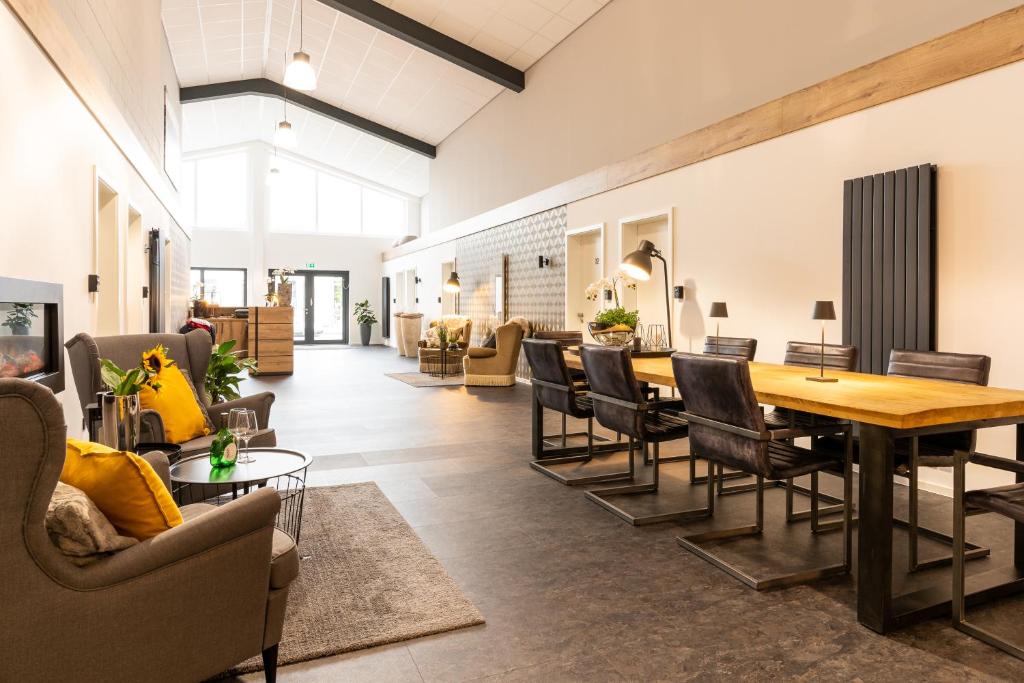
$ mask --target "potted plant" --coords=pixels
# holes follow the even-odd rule
[[[240,376],[244,370],[254,371],[256,367],[256,359],[241,359],[233,349],[237,341],[232,339],[224,342],[214,347],[204,380],[204,399],[207,405],[240,398],[238,387],[241,380]]]
[[[360,326],[360,338],[363,346],[368,346],[370,343],[372,326],[378,322],[368,300],[364,300],[355,304],[355,316],[357,321]]]
[[[132,450],[138,445],[140,433],[140,392],[143,386],[149,386],[158,392],[160,388],[157,378],[162,368],[174,363],[167,358],[165,349],[160,344],[143,354],[139,365],[124,371],[109,359],[100,359],[100,378],[110,391],[100,394],[101,426],[100,441],[106,445],[121,450]]]
[[[29,303],[13,303],[11,309],[8,313],[2,325],[10,329],[12,335],[23,336],[28,335],[32,324],[32,320],[38,317],[34,310],[34,305]]]
[[[272,273],[278,280],[276,291],[277,305],[284,307],[291,306],[292,300],[292,283],[289,278],[290,275],[294,274],[295,270],[291,268],[277,268]]]
[[[586,299],[593,301],[605,296],[605,292],[610,292],[615,306],[600,311],[596,314],[593,322],[588,323],[588,328],[593,338],[602,345],[625,346],[632,342],[638,322],[638,311],[628,311],[620,304],[618,290],[620,284],[626,288],[635,289],[636,282],[621,272],[617,272],[609,278],[603,278],[589,285],[586,290]]]

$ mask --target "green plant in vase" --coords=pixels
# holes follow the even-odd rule
[[[11,309],[1,325],[10,329],[12,335],[23,336],[28,335],[32,324],[32,319],[39,318],[34,310],[34,305],[30,303],[13,303]]]
[[[368,301],[365,298],[362,302],[356,302],[354,311],[357,322],[360,326],[361,343],[365,346],[370,344],[372,325],[377,324],[378,321],[373,310]]]
[[[236,352],[232,352],[237,340],[229,340],[220,344],[213,349],[204,381],[204,387],[206,395],[211,404],[240,398],[239,387],[241,379],[240,375],[247,370],[251,371],[257,368],[256,359],[241,359]]]
[[[165,349],[159,345],[142,354],[142,359],[138,366],[125,370],[109,359],[100,359],[100,379],[110,390],[101,396],[100,404],[101,424],[100,441],[106,445],[122,450],[133,450],[139,442],[141,420],[140,391],[147,385],[155,391],[161,390],[158,380],[160,369],[174,363],[167,358]]]

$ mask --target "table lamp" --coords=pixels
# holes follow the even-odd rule
[[[663,265],[668,336],[668,346],[672,348],[672,337],[671,310],[668,279],[667,264],[660,251],[649,240],[641,240],[636,250],[627,254],[620,264],[620,269],[628,276],[639,281],[649,281],[653,270],[652,257],[661,261]]]
[[[712,302],[708,317],[719,319],[724,318],[728,318],[727,302]],[[720,323],[716,321],[715,350],[715,356],[719,355]]]
[[[837,382],[839,378],[833,377],[824,377],[824,370],[825,330],[825,321],[836,319],[835,311],[833,301],[816,301],[813,310],[812,319],[821,321],[821,340],[820,371],[818,376],[809,376],[805,378],[809,381],[822,382]]]

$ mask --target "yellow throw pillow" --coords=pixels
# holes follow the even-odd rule
[[[176,365],[164,365],[153,380],[160,386],[158,391],[149,386],[143,386],[140,393],[141,408],[155,410],[160,416],[164,425],[164,436],[167,441],[177,444],[211,434],[211,429],[206,415],[200,406],[190,381]]]
[[[148,462],[133,453],[117,451],[108,446],[67,438],[66,460],[59,480],[84,492],[121,534],[145,540],[182,523],[181,513],[163,482]]]

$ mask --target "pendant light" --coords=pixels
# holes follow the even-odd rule
[[[303,51],[303,0],[300,0],[300,42],[299,51],[295,52],[285,71],[284,78],[284,85],[295,90],[304,91],[314,91],[317,86],[316,74],[311,65],[309,55]]]
[[[281,176],[280,169],[273,165],[272,165],[267,174],[265,181],[266,187],[274,187],[279,183]]]
[[[273,138],[273,143],[275,147],[280,147],[286,149],[294,149],[297,143],[296,136],[292,125],[287,119],[287,97],[284,100],[284,116],[283,120],[277,123]]]

